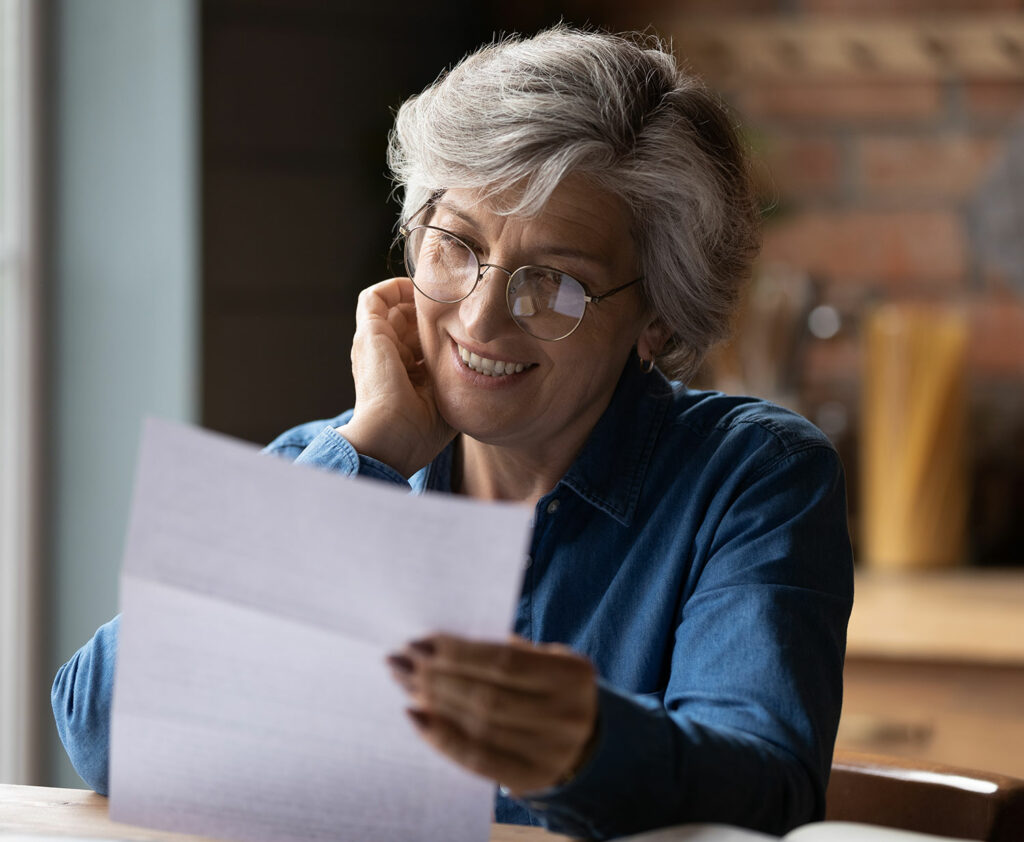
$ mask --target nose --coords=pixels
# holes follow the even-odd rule
[[[506,300],[507,272],[499,267],[485,264],[482,276],[472,294],[460,302],[460,319],[468,338],[481,343],[488,342],[505,332],[513,323],[509,314]]]

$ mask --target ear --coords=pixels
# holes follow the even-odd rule
[[[637,348],[640,358],[644,360],[653,360],[658,356],[671,335],[671,331],[659,318],[655,318],[644,328],[637,340]]]

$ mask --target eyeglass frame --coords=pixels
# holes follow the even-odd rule
[[[595,304],[644,280],[644,275],[600,295],[591,295],[586,285],[570,274],[554,267],[537,264],[526,264],[512,271],[497,264],[483,263],[478,258],[475,250],[457,234],[435,225],[423,224],[409,227],[409,223],[435,203],[442,193],[436,193],[411,215],[407,221],[399,226],[399,233],[403,238],[403,262],[416,289],[432,301],[448,304],[461,302],[470,296],[476,289],[488,269],[496,269],[508,274],[505,291],[505,302],[510,316],[518,328],[528,335],[542,341],[559,341],[573,334],[580,326],[586,313],[586,304]],[[525,328],[516,318],[512,310],[509,291],[513,276],[524,269],[544,269],[569,278],[580,286],[583,292],[584,310],[574,326],[563,335],[549,339],[535,335]],[[417,229],[429,229],[439,231],[455,240],[469,251],[478,265],[478,272],[473,284],[465,294],[451,301],[436,299],[416,284],[414,273],[410,271],[406,250],[410,235]]]

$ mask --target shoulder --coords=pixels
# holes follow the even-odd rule
[[[736,467],[744,463],[748,469],[766,470],[778,463],[802,453],[817,453],[825,456],[827,461],[837,461],[838,457],[830,439],[809,421],[793,411],[759,398],[727,395],[719,392],[694,390],[676,387],[666,422],[667,445],[673,449],[679,447],[707,459],[727,459]]]
[[[749,435],[777,440],[780,445],[787,447],[820,446],[831,447],[828,438],[809,421],[797,413],[763,399],[746,396],[735,396],[713,391],[699,391],[678,386],[673,393],[673,405],[670,413],[672,422],[683,425],[699,435]]]
[[[262,452],[293,460],[327,427],[340,427],[349,421],[352,415],[352,410],[348,410],[332,418],[311,421],[293,427],[279,435],[264,448]]]

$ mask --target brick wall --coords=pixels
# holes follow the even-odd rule
[[[1010,58],[1018,48],[1019,71],[959,71],[945,44],[933,43],[938,72],[888,72],[872,60],[873,40],[865,40],[861,72],[815,73],[813,67],[785,74],[744,71],[738,29],[804,21],[931,25],[949,15],[980,20],[991,14],[1024,14],[1024,0],[926,2],[922,0],[793,0],[789,2],[677,0],[671,3],[647,0],[617,24],[640,28],[649,21],[662,35],[673,35],[679,51],[702,26],[715,42],[705,54],[698,49],[681,57],[719,89],[737,112],[754,150],[767,213],[761,272],[778,267],[811,275],[819,301],[837,308],[843,327],[829,340],[803,335],[801,354],[786,357],[799,368],[787,378],[798,385],[793,399],[808,416],[830,426],[847,462],[856,510],[858,412],[862,371],[861,322],[871,307],[883,301],[947,301],[965,309],[971,327],[968,357],[972,431],[972,552],[975,562],[1024,561],[1024,530],[1019,523],[1019,501],[1024,499],[1024,292],[1013,291],[1004,276],[980,257],[971,236],[969,202],[1003,152],[1010,129],[1024,118],[1024,42],[1002,45]],[[783,39],[778,50],[797,50]],[[733,47],[733,61],[721,58]]]

